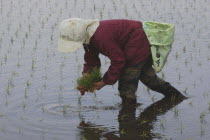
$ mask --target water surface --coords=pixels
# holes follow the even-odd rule
[[[210,136],[210,73],[209,56],[210,42],[209,38],[210,34],[209,4],[207,0],[183,0],[169,1],[118,0],[45,0],[0,0],[0,7],[0,96],[0,134],[1,140],[70,140],[76,140],[80,139],[84,140],[111,139],[162,139],[185,140],[208,140]],[[87,94],[81,98],[77,91],[75,90],[76,80],[81,75],[83,63],[83,57],[84,51],[82,50],[72,54],[65,54],[57,52],[58,25],[62,20],[70,17],[93,18],[97,18],[101,20],[112,19],[131,19],[145,21],[158,21],[171,23],[175,24],[176,29],[175,36],[175,41],[167,63],[163,70],[158,75],[168,81],[174,86],[190,98],[186,100],[177,100],[172,102],[168,99],[163,98],[161,94],[149,90],[140,82],[137,93],[138,101],[141,105],[137,108],[131,107],[126,107],[121,105],[121,100],[118,95],[117,84],[113,86],[107,86],[95,94]],[[102,71],[105,72],[109,66],[109,60],[101,55]]]

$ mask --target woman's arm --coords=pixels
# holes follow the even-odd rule
[[[125,59],[124,53],[118,43],[114,41],[108,41],[110,42],[106,42],[108,43],[104,45],[108,47],[104,47],[105,53],[106,53],[108,58],[111,60],[111,64],[107,72],[104,74],[103,79],[104,83],[107,85],[112,85],[116,83],[119,79],[120,75],[121,72],[123,67],[124,67],[126,62]]]
[[[89,47],[91,46],[84,45],[85,54],[84,55],[84,61],[85,61],[83,69],[83,73],[87,73],[91,71],[92,71],[93,68],[96,67],[100,68],[101,67],[101,63],[99,57],[99,52],[93,47]]]

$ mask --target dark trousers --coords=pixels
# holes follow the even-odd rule
[[[136,99],[136,95],[135,95],[138,85],[139,80],[149,88],[152,90],[156,91],[165,95],[167,91],[167,87],[170,87],[170,84],[157,76],[152,66],[152,58],[151,56],[149,57],[140,63],[134,66],[130,67],[125,67],[121,73],[119,81],[118,89],[120,93],[121,98],[125,98]]]

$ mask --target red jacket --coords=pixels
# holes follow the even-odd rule
[[[85,62],[83,72],[89,72],[94,66],[100,67],[101,65],[99,57],[99,54],[102,54],[106,56],[111,60],[111,64],[107,72],[103,75],[103,80],[107,85],[111,85],[117,82],[120,76],[120,73],[125,66],[133,66],[139,63],[151,55],[150,45],[145,33],[142,28],[142,24],[140,21],[126,20],[105,20],[100,22],[99,26],[94,34],[91,39],[89,45],[84,45],[85,53],[84,58]]]

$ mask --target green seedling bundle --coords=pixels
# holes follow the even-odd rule
[[[99,68],[96,67],[95,66],[91,72],[87,74],[83,74],[83,76],[78,78],[77,81],[77,87],[78,91],[80,89],[84,89],[89,92],[91,92],[91,93],[95,91],[94,86],[93,84],[102,80],[102,74]]]

